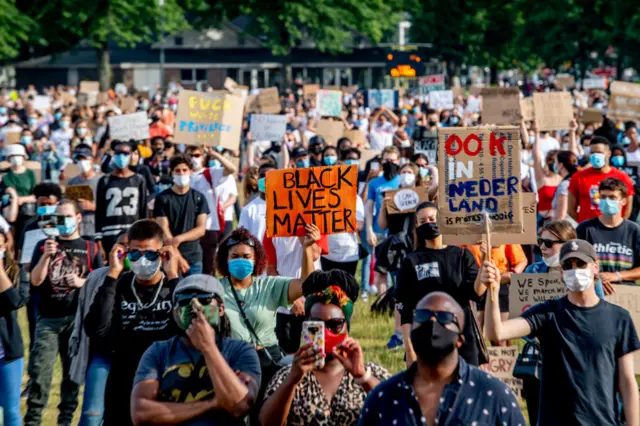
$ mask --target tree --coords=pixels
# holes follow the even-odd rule
[[[0,61],[4,61],[12,59],[18,56],[23,45],[27,43],[31,38],[30,34],[33,32],[37,25],[35,21],[22,13],[15,5],[15,0],[0,0]]]

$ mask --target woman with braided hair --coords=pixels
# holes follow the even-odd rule
[[[325,325],[325,342],[324,355],[312,345],[304,345],[295,354],[292,365],[282,368],[273,378],[267,387],[263,406],[259,416],[262,425],[276,425],[299,426],[313,424],[320,424],[332,426],[347,426],[356,424],[367,394],[380,382],[390,377],[388,370],[373,363],[365,363],[362,349],[358,341],[348,336],[354,303],[358,293],[358,286],[353,276],[337,270],[327,272],[314,272],[303,283],[303,293],[306,297],[305,305],[306,319],[312,321],[322,321]],[[314,366],[320,357],[325,357],[325,366],[318,369]]]

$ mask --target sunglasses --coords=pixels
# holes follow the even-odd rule
[[[428,309],[416,309],[414,312],[414,321],[418,323],[424,323],[430,321],[432,317],[435,317],[436,321],[440,324],[444,326],[452,323],[456,325],[460,330],[460,325],[454,313],[446,311],[435,311]]]
[[[153,262],[157,260],[160,256],[160,252],[148,250],[143,251],[139,250],[132,250],[128,252],[128,256],[129,260],[135,262],[139,260],[144,256],[148,260]]]
[[[538,246],[543,247],[543,246],[547,248],[552,248],[553,244],[564,244],[564,241],[558,240],[551,240],[549,239],[537,238]]]
[[[233,238],[229,238],[226,243],[227,247],[231,247],[238,244],[244,244],[249,246],[255,248],[255,244],[253,240],[251,239],[245,239],[237,240]]]
[[[196,158],[200,158],[203,156],[200,154],[192,154],[191,157]]]
[[[214,296],[209,294],[195,293],[197,294],[191,293],[180,293],[175,296],[176,304],[182,307],[186,306],[190,304],[193,298],[196,298],[201,305],[206,306],[211,305]]]
[[[327,320],[323,320],[318,318],[310,318],[309,321],[319,321],[324,323],[326,328],[327,329],[336,334],[341,333],[346,323],[346,318],[335,318]]]
[[[126,156],[131,155],[131,152],[119,151],[115,151],[114,155],[124,155]]]
[[[580,269],[584,268],[587,264],[588,263],[580,259],[574,258],[576,259],[570,259],[562,263],[561,268],[562,266],[562,270],[566,271],[574,269],[573,263],[572,260],[575,260],[576,265],[578,269]]]

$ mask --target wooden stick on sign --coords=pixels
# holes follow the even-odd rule
[[[486,250],[483,261],[487,261],[491,262],[491,248],[492,250],[490,234],[491,236],[491,221],[489,215],[485,211],[484,216],[485,238]],[[495,303],[495,297],[494,293],[490,287],[490,293],[491,301]]]

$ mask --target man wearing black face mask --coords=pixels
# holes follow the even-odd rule
[[[418,302],[411,330],[411,337],[418,359],[405,371],[382,383],[370,393],[360,417],[359,426],[402,424],[420,424],[446,426],[462,424],[513,425],[525,425],[524,418],[515,396],[506,385],[496,378],[492,378],[476,367],[469,365],[458,352],[465,340],[462,334],[465,322],[463,309],[450,295],[440,292],[433,292]]]

